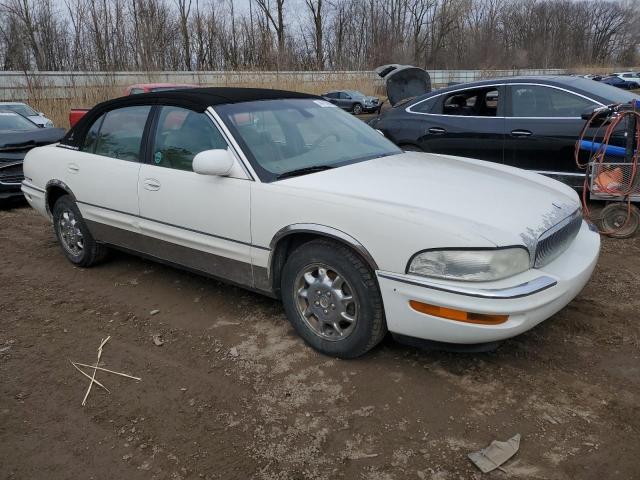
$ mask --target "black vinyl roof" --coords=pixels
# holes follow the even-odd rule
[[[83,137],[84,133],[102,113],[115,109],[129,106],[150,105],[166,105],[182,107],[199,112],[205,111],[209,106],[265,100],[288,99],[322,99],[318,96],[299,92],[271,89],[224,87],[209,87],[207,88],[188,88],[130,95],[106,101],[98,104],[85,114],[63,139],[60,143],[71,146],[76,146],[78,139]]]
[[[129,105],[152,104],[182,106],[197,111],[203,111],[210,106],[264,100],[311,98],[317,99],[321,97],[299,92],[270,89],[252,88],[218,87],[209,87],[207,88],[189,88],[131,95],[110,100],[97,105],[95,109],[107,110]]]

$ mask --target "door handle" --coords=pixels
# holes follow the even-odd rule
[[[446,133],[446,130],[444,128],[438,127],[432,127],[428,129],[428,133],[430,133],[436,135],[442,134]]]
[[[151,178],[146,178],[148,179],[144,179],[143,183],[146,190],[152,191],[156,191],[160,189],[161,185],[159,181],[155,179]]]
[[[67,166],[69,172],[74,173],[78,173],[79,171],[79,167],[77,164],[73,163],[68,163]]]
[[[533,134],[531,131],[527,130],[520,130],[516,129],[511,131],[511,136],[518,138],[521,137],[528,137],[532,135]]]

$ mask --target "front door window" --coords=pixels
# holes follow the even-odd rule
[[[582,113],[589,108],[597,106],[594,102],[580,96],[559,89],[537,85],[515,85],[510,88],[511,94],[511,108],[513,117],[530,118],[576,118],[581,117]]]
[[[227,148],[227,144],[221,134],[205,114],[177,107],[166,106],[161,109],[158,121],[158,126],[154,142],[152,161],[153,165],[181,170],[192,171],[192,162],[196,154],[206,150]]]

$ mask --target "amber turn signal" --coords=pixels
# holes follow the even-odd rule
[[[495,325],[503,323],[508,320],[508,315],[501,315],[483,314],[463,311],[424,303],[412,300],[409,303],[411,307],[418,312],[447,319],[457,321],[469,323],[489,325]]]

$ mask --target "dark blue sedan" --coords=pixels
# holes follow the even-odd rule
[[[585,122],[581,117],[584,112],[609,104],[628,103],[639,95],[588,79],[569,76],[529,76],[487,80],[457,85],[433,91],[421,96],[398,102],[395,106],[370,122],[371,126],[379,130],[388,138],[405,150],[413,150],[482,159],[535,171],[555,178],[577,188],[583,185],[585,172],[577,167],[574,157],[574,148]],[[613,144],[625,145],[621,132],[614,134]],[[590,139],[598,132],[588,131],[586,137]]]

